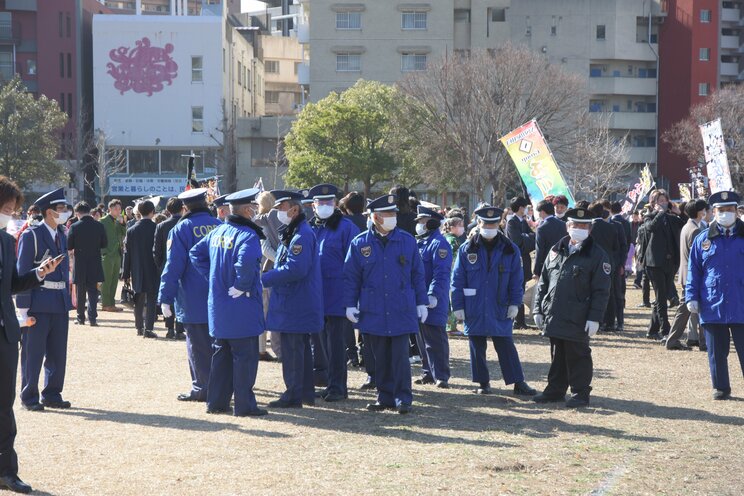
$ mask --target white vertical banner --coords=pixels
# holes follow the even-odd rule
[[[720,191],[731,191],[733,188],[721,124],[720,118],[699,126],[702,134],[704,149],[704,155],[711,194]]]

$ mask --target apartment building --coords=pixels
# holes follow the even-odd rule
[[[257,43],[261,50],[264,64],[265,78],[265,115],[294,115],[299,111],[307,98],[306,89],[301,86],[298,81],[298,76],[304,61],[304,51],[303,46],[299,44],[296,38],[281,36],[281,31],[279,35],[257,35]]]

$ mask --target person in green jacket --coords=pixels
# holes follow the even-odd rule
[[[115,297],[121,265],[121,248],[123,240],[126,234],[126,225],[122,216],[122,205],[121,201],[117,199],[112,199],[108,205],[108,215],[104,216],[100,222],[104,225],[108,243],[106,248],[102,250],[102,258],[104,273],[104,281],[101,289],[102,311],[119,312],[123,310],[119,307],[115,307]]]
[[[464,222],[461,217],[453,216],[446,219],[442,227],[443,233],[445,238],[451,246],[453,254],[457,255],[461,243],[460,239],[464,232]],[[462,335],[462,333],[457,330],[457,321],[450,307],[448,319],[448,333],[451,335]],[[453,256],[453,265],[455,260]]]

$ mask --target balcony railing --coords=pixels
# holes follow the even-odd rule
[[[20,23],[17,21],[0,21],[0,43],[17,42],[21,39],[21,34]]]

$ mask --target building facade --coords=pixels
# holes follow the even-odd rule
[[[265,80],[265,115],[294,115],[301,109],[307,98],[306,89],[301,86],[298,81],[298,73],[304,61],[304,52],[303,48],[294,37],[286,37],[279,35],[257,35],[257,44],[260,48],[264,64]]]

